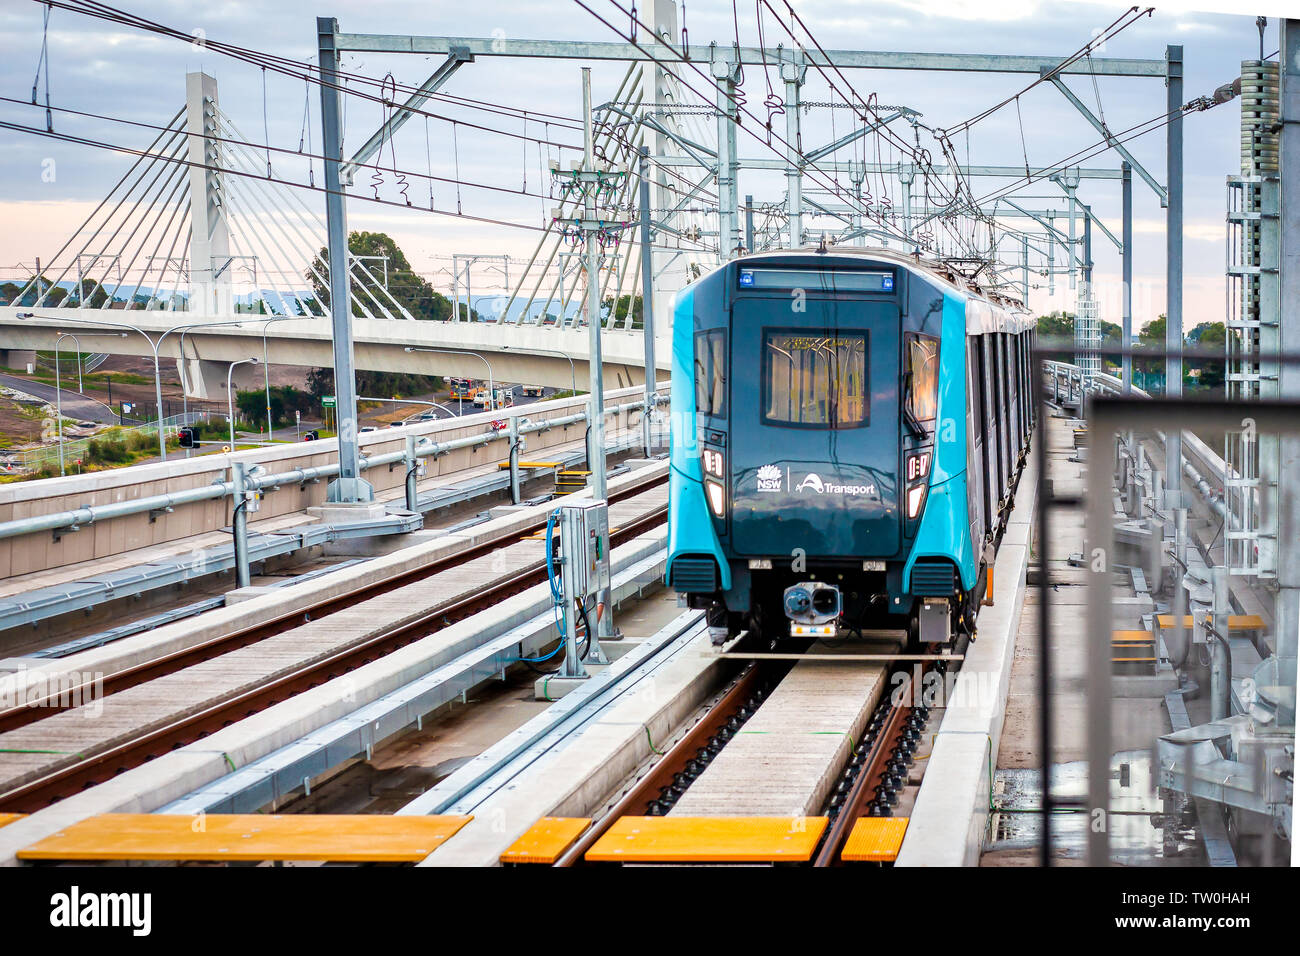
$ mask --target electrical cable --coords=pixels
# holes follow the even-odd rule
[[[805,174],[823,185],[838,198],[851,204],[852,197],[845,197],[841,186],[833,177],[827,178],[825,172],[815,163],[805,164]],[[626,39],[626,34],[582,0],[574,0],[577,4],[608,28]],[[696,73],[712,85],[715,81],[701,70],[690,58],[668,47],[678,58],[679,62],[688,66]],[[721,92],[737,106],[737,111],[761,124],[759,118],[748,109],[738,103],[733,93],[722,88]],[[662,67],[671,66],[640,43],[632,43],[640,52],[653,62]],[[710,100],[698,89],[677,76],[677,81],[706,103]],[[757,140],[780,154],[777,149],[742,123],[738,123],[741,129]],[[891,228],[889,223],[879,218],[869,209],[863,209],[863,214],[887,230]],[[797,147],[774,133],[776,140],[793,151]],[[629,13],[615,0],[609,0],[623,14]],[[813,169],[821,178],[808,172]],[[897,238],[904,238],[899,233]]]
[[[193,168],[211,169],[225,174],[251,178],[312,192],[333,193],[326,187],[318,186],[314,187],[297,181],[266,177],[240,170],[228,169],[186,159],[172,158],[146,152],[136,148],[60,133],[53,133],[0,119],[0,128],[21,132],[79,145],[85,145],[144,158],[157,159]],[[538,232],[548,232],[546,227],[468,214],[458,211],[431,209],[423,211],[475,221]],[[408,208],[404,204],[393,201],[352,194],[340,189],[337,193],[353,201],[367,202],[398,208]]]
[[[348,80],[381,88],[383,81],[337,69],[331,72],[340,78],[340,83],[331,83],[318,76],[319,67],[303,64],[299,61],[205,38],[203,47],[254,66],[334,89],[341,93],[359,97],[378,103],[383,101],[382,93],[376,94],[345,87]],[[41,3],[183,41],[189,44],[194,42],[193,35],[91,0],[35,0]],[[516,138],[518,134],[498,128],[471,123],[461,118],[462,124],[490,133]],[[412,107],[406,112],[451,121],[452,117]],[[467,97],[464,107],[499,113],[489,108],[492,104],[470,105]],[[560,143],[551,143],[557,148],[579,151],[583,147]],[[557,126],[578,130],[581,126],[565,127],[558,121]],[[421,92],[417,88],[407,87],[412,93]]]
[[[307,151],[274,146],[236,137],[195,133],[182,129],[181,134],[188,137],[201,135],[213,142],[246,147],[251,149],[302,156],[310,162],[314,160],[326,161],[327,157],[310,151],[310,145]],[[151,130],[168,130],[172,128],[142,121],[123,118],[65,107],[53,107],[54,111],[82,117]],[[458,185],[519,196],[519,190],[509,187],[461,180]],[[403,175],[449,183],[457,183],[456,179],[417,172],[412,170],[399,170]],[[381,172],[388,168],[375,163],[353,163],[358,170],[370,170]],[[21,106],[31,106],[24,100],[0,95],[0,103],[9,103]],[[544,199],[550,197],[540,193],[530,193],[526,195]]]

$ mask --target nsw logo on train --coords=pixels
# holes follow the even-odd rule
[[[784,488],[784,475],[779,467],[768,464],[760,467],[757,472],[757,492],[782,492]]]
[[[847,484],[836,481],[825,481],[816,472],[808,472],[797,485],[792,484],[794,493],[837,494],[855,497],[862,495],[876,495],[876,487],[874,483],[859,483]],[[785,491],[787,475],[776,465],[768,464],[758,468],[756,476],[757,491],[761,493],[779,493]]]

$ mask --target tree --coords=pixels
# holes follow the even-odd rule
[[[1133,366],[1136,384],[1149,390],[1155,387],[1163,388],[1164,372],[1164,359],[1142,359],[1135,356]],[[1166,316],[1162,314],[1155,319],[1144,324],[1139,331],[1137,339],[1133,344],[1134,350],[1164,350],[1164,344],[1166,324]]]
[[[630,308],[632,312],[631,328],[638,329],[643,328],[643,317],[642,296],[624,295],[618,297],[617,304],[612,297],[605,298],[602,303],[607,315],[612,309],[613,313],[613,324],[620,325],[626,317]]]
[[[391,309],[388,296],[397,301],[417,320],[448,320],[452,315],[452,301],[433,289],[429,282],[415,272],[399,246],[387,233],[353,232],[349,236],[349,251],[354,256],[384,256],[387,260],[387,294],[383,290],[384,265],[379,262],[362,258],[352,270],[351,283],[354,299],[365,302],[372,312],[377,311],[374,300],[382,302]],[[395,373],[356,371],[357,393],[385,397],[434,391],[442,387],[441,377]],[[321,248],[315,271],[308,269],[305,275],[314,295],[304,300],[310,308],[326,311],[319,303],[328,302],[328,249]],[[334,394],[333,368],[317,368],[308,375],[308,394],[318,401],[322,396]],[[462,303],[459,310],[463,320],[478,320],[478,313]],[[353,316],[363,314],[355,300],[352,307]]]
[[[387,259],[387,292],[384,291],[384,263],[361,257],[352,268],[351,283],[354,300],[352,306],[353,315],[363,315],[359,304],[364,302],[371,312],[377,312],[376,299],[391,309],[389,297],[402,305],[414,318],[424,320],[447,320],[452,316],[453,308],[450,300],[432,288],[430,283],[414,271],[404,254],[393,239],[383,232],[351,232],[348,241],[350,253],[356,257],[382,256]],[[306,270],[305,277],[313,291],[313,298],[306,300],[311,305],[328,300],[329,257],[327,248],[321,248],[314,268]],[[462,303],[460,309],[462,318],[478,320],[478,313]]]
[[[318,397],[291,386],[272,386],[269,393],[269,400],[273,425],[278,427],[290,423],[294,412],[311,412],[318,404]],[[240,418],[251,425],[262,426],[265,422],[268,393],[264,390],[236,391],[236,405]]]
[[[436,392],[445,388],[442,376],[356,370],[355,374],[357,394],[381,398],[393,398]],[[334,394],[334,377],[332,368],[318,368],[309,373],[307,381],[307,394],[311,396],[315,405],[324,396]]]
[[[80,305],[83,300],[88,300],[88,308],[100,309],[109,301],[109,295],[102,284],[93,279],[87,278],[81,281],[79,289],[75,284],[71,292],[67,294],[68,302]],[[47,301],[52,301],[52,293],[56,290],[50,290],[51,295],[47,295]],[[115,297],[112,301],[122,301]]]
[[[1037,332],[1039,336],[1066,339],[1074,339],[1074,314],[1058,311],[1054,311],[1048,315],[1038,317]]]
[[[1193,386],[1208,389],[1222,388],[1225,380],[1225,362],[1211,359],[1188,359],[1187,366],[1189,376],[1195,380]],[[1226,352],[1226,328],[1224,322],[1202,322],[1188,333],[1188,342],[1201,349],[1209,351]],[[1190,376],[1192,369],[1199,369],[1199,376]]]

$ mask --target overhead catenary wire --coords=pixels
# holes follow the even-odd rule
[[[311,186],[301,182],[270,177],[263,177],[244,171],[226,169],[205,163],[199,163],[191,160],[162,157],[136,148],[68,134],[54,133],[12,122],[0,120],[0,128],[39,136],[79,145],[85,145],[120,153],[148,158],[162,159],[193,168],[202,168],[238,176],[253,177],[294,188],[323,193],[333,192],[322,186]],[[442,209],[426,209],[416,207],[419,211],[532,231],[545,231],[545,227]],[[406,209],[405,203],[353,194],[340,190],[338,194],[347,196],[350,200]]]
[[[203,43],[205,48],[248,62],[262,69],[265,103],[265,73],[267,69],[300,79],[306,83],[338,89],[343,95],[343,104],[346,109],[347,94],[358,95],[381,104],[385,102],[384,85],[413,93],[421,92],[417,87],[398,85],[389,77],[378,79],[341,70],[337,71],[341,79],[339,84],[325,83],[315,73],[320,68],[293,59],[220,42],[205,37]],[[47,6],[58,6],[80,14],[104,19],[192,43],[193,35],[92,0],[73,0],[66,2],[55,1]],[[551,126],[578,131],[582,129],[580,121],[557,114],[514,108],[502,110],[481,100],[449,94],[435,94],[436,98],[471,108],[517,116],[526,113],[546,118],[548,134]],[[413,108],[411,114],[445,121],[482,131],[531,141],[556,149],[581,150],[581,146],[548,139],[538,140],[534,137]],[[381,92],[376,96],[347,89],[348,81],[379,87]],[[524,191],[461,182],[462,186],[476,186],[531,195]],[[266,148],[270,167],[270,153],[278,150],[270,146],[268,130]],[[314,186],[314,173],[309,165],[309,185]],[[676,178],[676,170],[660,166]],[[98,118],[122,122],[130,122],[102,116]],[[325,157],[312,154],[309,159]],[[360,168],[371,164],[355,164]]]
[[[245,138],[235,138],[181,130],[184,136],[201,136],[216,143],[238,145],[253,149],[301,156],[310,161],[327,159],[322,153],[303,151],[261,143]],[[65,107],[53,107],[54,111],[82,117],[151,130],[162,130],[166,128],[157,124],[123,118]],[[491,191],[520,195],[519,189],[473,181],[461,181],[459,185]],[[405,175],[455,184],[456,179],[408,170],[400,170]],[[389,168],[376,163],[355,163],[358,169],[382,171]],[[0,95],[0,103],[9,103],[21,106],[30,106],[24,100]],[[525,195],[549,197],[536,193],[529,193]],[[349,193],[350,198],[363,198]]]
[[[830,189],[836,196],[852,205],[852,196],[846,197],[840,184],[832,177],[827,177],[816,163],[809,163],[804,167],[806,175]],[[703,71],[687,55],[665,46],[678,58],[678,62],[688,67],[713,87],[715,81]],[[582,0],[574,0],[577,4],[612,31],[626,39],[626,35],[607,18],[603,16]],[[737,112],[749,117],[757,123],[761,122],[753,112],[739,103],[731,92],[723,89],[723,94],[736,106]],[[631,43],[648,59],[661,66],[669,65],[640,43]],[[711,99],[693,85],[678,77],[677,81],[706,103]],[[738,124],[747,134],[775,151],[781,152],[747,126]],[[863,209],[863,214],[877,223],[884,229],[889,230],[891,225],[867,209]],[[778,134],[773,134],[774,138],[789,149],[796,148]],[[609,0],[623,14],[631,14],[616,0]],[[807,170],[815,170],[817,175],[813,175]],[[896,237],[903,238],[899,232]],[[647,27],[647,32],[654,33]]]
[[[338,72],[340,79],[337,83],[326,81],[319,74],[319,68],[295,60],[205,38],[203,44],[206,49],[294,79],[305,79],[314,84],[339,91],[345,97],[354,96],[376,103],[383,103],[383,80],[358,74]],[[73,12],[108,20],[192,44],[195,38],[189,33],[133,15],[93,0],[38,0]],[[415,107],[404,107],[408,113],[461,124],[487,133],[513,138],[521,138],[519,133]],[[580,152],[581,145],[553,142],[552,147]],[[374,93],[347,87],[350,80],[355,85],[372,86],[381,91]],[[468,98],[461,98],[466,108],[483,110],[492,104],[470,105]],[[563,126],[558,120],[554,125],[579,131],[580,126]],[[416,88],[404,87],[414,93]]]

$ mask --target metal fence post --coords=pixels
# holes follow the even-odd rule
[[[249,586],[251,580],[250,576],[248,556],[247,525],[246,474],[244,462],[231,462],[233,490],[232,526],[237,587],[242,588]]]
[[[509,418],[509,464],[511,503],[518,506],[521,502],[519,455],[522,442],[519,430],[519,417],[515,415]]]
[[[409,511],[417,511],[418,495],[417,484],[419,464],[419,460],[416,454],[416,439],[414,435],[407,435],[405,441],[406,464],[405,483],[405,490],[406,506]]]

